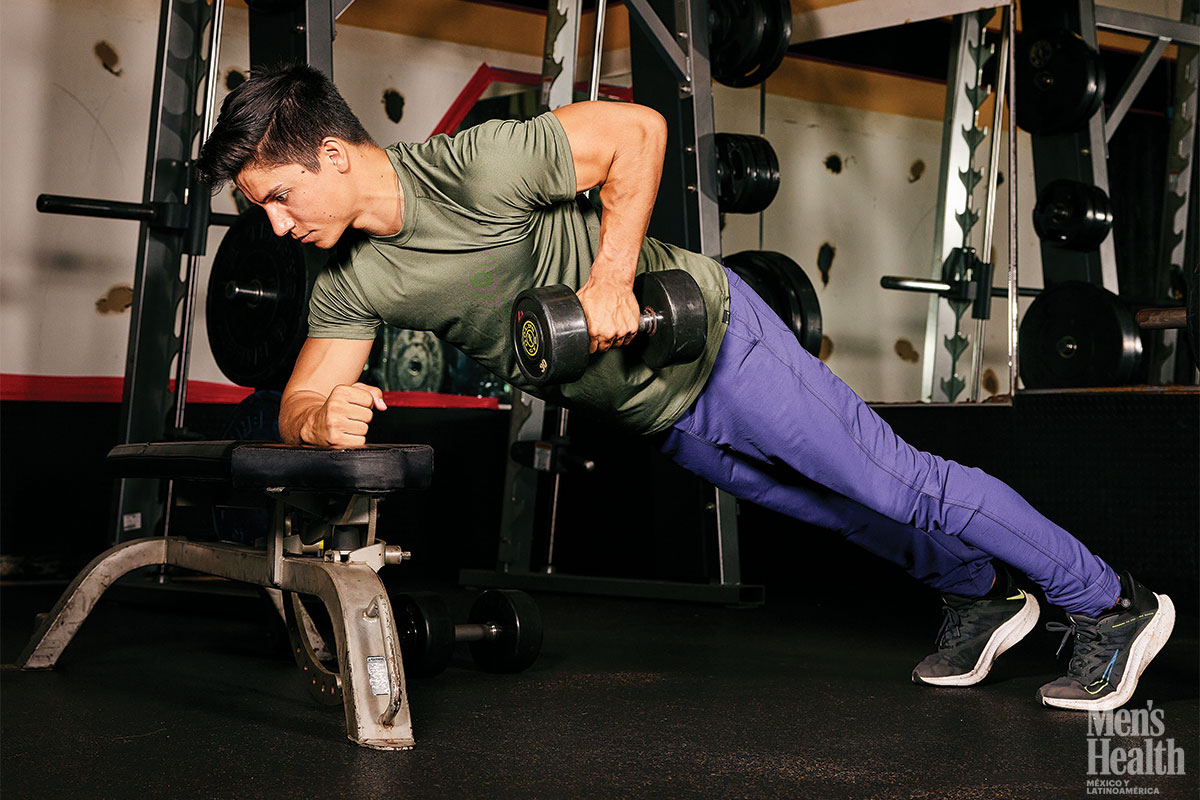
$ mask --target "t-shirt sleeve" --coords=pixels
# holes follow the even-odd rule
[[[333,263],[318,274],[312,290],[309,308],[309,337],[365,340],[374,338],[382,320],[366,300],[365,296],[349,268],[342,264]]]
[[[459,184],[466,193],[462,202],[469,207],[503,216],[520,213],[574,199],[576,192],[576,176],[570,147],[566,134],[557,118],[548,112],[528,121],[489,121],[469,129],[453,138],[451,170],[460,171]]]

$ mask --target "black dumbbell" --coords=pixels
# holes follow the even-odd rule
[[[434,677],[448,667],[456,642],[469,642],[472,657],[481,668],[489,672],[512,673],[524,670],[536,660],[542,643],[543,630],[540,612],[530,595],[516,590],[488,590],[479,595],[470,611],[467,624],[454,624],[444,600],[434,593],[392,594],[390,598],[401,643],[401,653],[406,673],[412,677]]]
[[[536,384],[569,383],[582,377],[588,363],[590,340],[585,312],[575,292],[564,284],[525,290],[518,295],[512,307],[511,322],[513,342],[519,367],[527,379]],[[706,306],[698,285],[693,277],[683,270],[676,269],[641,274],[635,279],[634,292],[643,310],[638,329],[642,360],[654,370],[667,365],[695,361],[703,352],[707,334]]]

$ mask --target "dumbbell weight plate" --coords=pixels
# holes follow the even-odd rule
[[[445,602],[440,596],[430,593],[391,594],[390,598],[401,645],[401,653],[406,675],[417,678],[429,678],[441,674],[451,661],[455,644],[455,630],[453,621]]]
[[[568,383],[581,377],[588,363],[590,341],[585,314],[577,295],[566,286],[559,285],[533,290],[526,290],[517,295],[511,320],[514,351],[523,373],[533,384]]]
[[[698,285],[692,276],[679,269],[639,274],[635,280],[634,291],[643,309],[653,309],[661,318],[653,334],[639,337],[637,347],[645,347],[638,355],[652,369],[660,369],[669,364],[689,363],[696,360],[703,353],[707,337],[707,321],[705,301]]]
[[[478,597],[471,608],[468,619],[469,624],[495,625],[498,630],[495,636],[483,640],[470,642],[469,647],[474,660],[485,671],[499,673],[513,673],[522,671],[531,665],[539,654],[543,638],[543,630],[541,614],[530,595],[518,590],[487,590]]]

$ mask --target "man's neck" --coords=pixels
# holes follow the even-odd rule
[[[403,227],[405,199],[394,168],[385,150],[373,145],[359,148],[354,160],[359,172],[358,178],[359,192],[359,211],[351,226],[371,236],[384,237],[398,234]]]

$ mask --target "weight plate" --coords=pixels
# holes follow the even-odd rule
[[[446,366],[442,343],[430,332],[387,327],[381,334],[383,342],[375,369],[376,379],[380,388],[386,391],[440,392],[445,378]]]
[[[635,280],[634,291],[642,308],[652,310],[661,317],[652,334],[639,336],[630,350],[654,370],[670,364],[688,363],[696,360],[703,353],[707,337],[707,321],[706,306],[699,286],[691,275],[679,268],[638,275]]]
[[[1067,282],[1045,289],[1031,304],[1020,326],[1018,351],[1021,377],[1027,389],[1044,389],[1117,386],[1128,384],[1136,372],[1141,358],[1142,344],[1134,315],[1117,296],[1099,286],[1081,282]]]
[[[561,284],[522,291],[514,302],[510,320],[513,348],[521,372],[534,384],[568,383],[580,379],[587,365],[590,347],[586,316],[578,297],[570,288]]]
[[[744,252],[724,257],[723,264],[741,278],[781,319],[787,316],[788,305],[782,296],[783,287],[773,279],[773,275],[760,267],[751,258],[753,251]]]
[[[718,199],[720,210],[725,213],[759,213],[769,206],[778,192],[780,178],[778,158],[769,142],[762,137],[738,134],[720,133],[715,135],[715,145],[717,157]]]
[[[283,389],[290,375],[297,355],[307,335],[308,304],[313,278],[329,256],[301,245],[289,237],[276,237],[262,208],[254,207],[240,215],[223,239],[213,261],[207,290],[206,321],[211,350],[219,368],[234,383],[259,389]]]
[[[800,265],[782,253],[765,251],[760,256],[773,265],[787,287],[793,309],[794,331],[799,329],[798,337],[805,348],[815,356],[819,354],[823,331],[823,323],[818,297],[814,286]]]
[[[1078,130],[1086,124],[1102,105],[1106,86],[1105,74],[1099,55],[1078,34],[1065,28],[1024,34],[1018,37],[1017,81],[1017,122],[1020,127],[1033,134],[1055,134]]]
[[[431,593],[391,594],[390,599],[401,645],[401,653],[406,675],[418,678],[431,678],[443,672],[452,659],[455,642],[454,623],[443,598]]]
[[[757,178],[754,182],[754,194],[753,207],[764,209],[773,201],[778,192],[780,181],[778,157],[773,147],[768,140],[762,137],[748,137],[751,150],[756,152],[755,164],[757,171]]]
[[[789,0],[710,0],[709,7],[710,41],[710,69],[712,79],[735,88],[751,86],[762,82],[777,69],[786,54],[790,41],[792,27],[792,10]]]
[[[1035,231],[1041,240],[1058,247],[1085,252],[1093,250],[1105,239],[1112,227],[1113,221],[1112,207],[1107,195],[1100,187],[1067,179],[1058,179],[1047,184],[1040,193],[1032,215]]]
[[[469,646],[473,658],[480,667],[488,672],[509,673],[520,672],[532,664],[539,654],[543,638],[543,627],[539,609],[529,595],[518,590],[487,590],[476,599],[469,613],[468,623],[495,626],[496,634],[484,640],[471,642]]]
[[[724,257],[724,265],[740,277],[768,304],[793,332],[804,348],[815,356],[819,354],[823,329],[819,300],[815,288],[801,267],[785,254],[769,251],[745,251]]]

